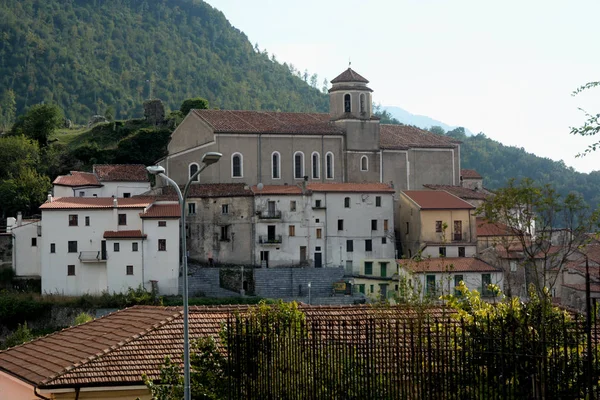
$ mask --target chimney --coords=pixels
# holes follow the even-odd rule
[[[53,200],[52,194],[49,193],[47,197],[47,201],[50,202],[54,201]]]
[[[116,197],[114,197],[113,200],[113,207],[116,208],[118,207],[118,202]]]
[[[22,212],[19,211],[17,214],[16,226],[21,226],[22,224]]]

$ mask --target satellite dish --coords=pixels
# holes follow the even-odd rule
[[[262,191],[264,187],[263,183],[258,183],[257,185],[257,189],[260,191]]]

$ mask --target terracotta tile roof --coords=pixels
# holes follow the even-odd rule
[[[308,189],[314,192],[335,192],[358,193],[368,192],[377,193],[394,193],[395,191],[389,184],[383,183],[311,183],[307,185]]]
[[[502,223],[492,223],[488,221],[483,218],[476,218],[476,228],[478,237],[491,236],[515,236],[514,232],[512,231],[510,227]]]
[[[217,184],[194,184],[190,186],[188,198],[221,197],[253,196],[253,193],[249,186],[243,183],[219,183]],[[176,193],[174,188],[170,187],[165,187],[163,190],[163,195],[167,195],[169,199],[176,199]]]
[[[181,209],[179,203],[163,204],[152,204],[144,213],[140,213],[140,218],[180,218],[181,214]]]
[[[343,130],[330,122],[330,115],[325,113],[294,113],[259,111],[206,110],[193,110],[193,112],[211,126],[216,133],[260,133],[283,134],[331,134],[338,135],[345,134]]]
[[[484,200],[490,195],[484,190],[475,190],[467,188],[461,186],[449,185],[443,185],[425,184],[423,186],[429,189],[436,190],[443,190],[463,199],[480,200]]]
[[[442,257],[440,258],[429,258],[419,261],[403,259],[397,260],[399,266],[406,268],[416,273],[437,272],[449,272],[453,273],[460,272],[499,272],[500,270],[485,262],[479,259],[471,257]]]
[[[295,185],[264,185],[261,191],[256,186],[252,186],[251,189],[255,196],[256,195],[302,195],[302,190],[299,186]]]
[[[148,235],[142,234],[141,230],[124,230],[122,231],[105,231],[103,237],[106,239],[142,239],[147,237]]]
[[[113,207],[113,198],[105,197],[58,197],[60,198],[55,198],[51,201],[47,201],[40,206],[39,208],[43,210],[56,209],[104,209]],[[146,197],[135,197],[131,198],[117,198],[117,208],[143,208],[152,203],[153,199]]]
[[[585,283],[581,284],[564,284],[561,286],[571,288],[576,290],[585,292],[586,288],[586,287]],[[590,284],[590,292],[596,292],[594,293],[600,292],[600,284]]]
[[[102,186],[95,174],[86,172],[75,171],[71,171],[69,175],[62,175],[57,177],[53,182],[54,185],[67,186],[73,187],[84,186]]]
[[[100,181],[118,181],[141,182],[149,182],[148,173],[145,166],[142,164],[97,164],[93,166],[93,170]]]
[[[432,209],[475,209],[475,207],[469,203],[445,191],[419,190],[409,190],[401,192],[412,200],[423,210]]]
[[[435,134],[415,127],[404,125],[400,125],[380,124],[380,147],[383,149],[388,149],[405,150],[411,148],[455,148],[460,142],[449,137]]]
[[[331,81],[332,85],[333,83],[346,82],[356,82],[369,83],[369,81],[368,80],[357,73],[349,67],[348,69],[343,72]]]
[[[482,177],[476,170],[472,169],[461,169],[461,175],[463,178],[470,179],[482,179]]]

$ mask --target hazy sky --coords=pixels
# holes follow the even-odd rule
[[[584,116],[579,107],[589,112],[600,113],[600,88],[572,97],[570,92],[586,82],[600,80],[600,1],[596,0],[506,0],[502,1],[478,0],[361,0],[306,0],[302,1],[272,0],[206,0],[223,12],[232,25],[244,32],[252,43],[276,56],[279,62],[290,62],[298,69],[319,74],[319,88],[324,78],[332,79],[348,67],[348,58],[352,63],[352,68],[369,80],[375,103],[401,107],[414,114],[426,115],[452,125],[460,125],[506,144],[521,147],[540,156],[560,160],[582,172],[600,170],[600,153],[575,159],[594,139],[571,136],[569,127],[583,124]]]

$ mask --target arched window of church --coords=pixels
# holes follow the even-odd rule
[[[361,113],[365,113],[366,112],[365,101],[365,94],[361,94],[360,97],[360,111]]]
[[[294,153],[294,178],[298,179],[302,179],[304,176],[304,154],[301,152],[298,152]]]
[[[319,179],[320,175],[320,158],[319,153],[313,151],[312,156],[312,178],[315,179]]]
[[[243,158],[242,154],[238,153],[234,153],[232,156],[232,177],[235,178],[239,178],[243,177]]]
[[[326,178],[329,179],[333,179],[334,177],[334,162],[333,153],[329,152],[326,155]]]
[[[345,94],[344,99],[344,112],[348,113],[351,112],[351,95],[349,94]]]
[[[280,171],[280,154],[277,152],[273,152],[272,155],[272,178],[275,179],[279,179],[281,178]]]
[[[190,178],[198,171],[199,167],[197,163],[191,163],[189,166],[189,178]],[[199,175],[195,177],[193,181],[197,182],[198,180],[199,182]]]
[[[362,156],[360,162],[360,167],[361,171],[368,171],[368,160],[367,156]]]

